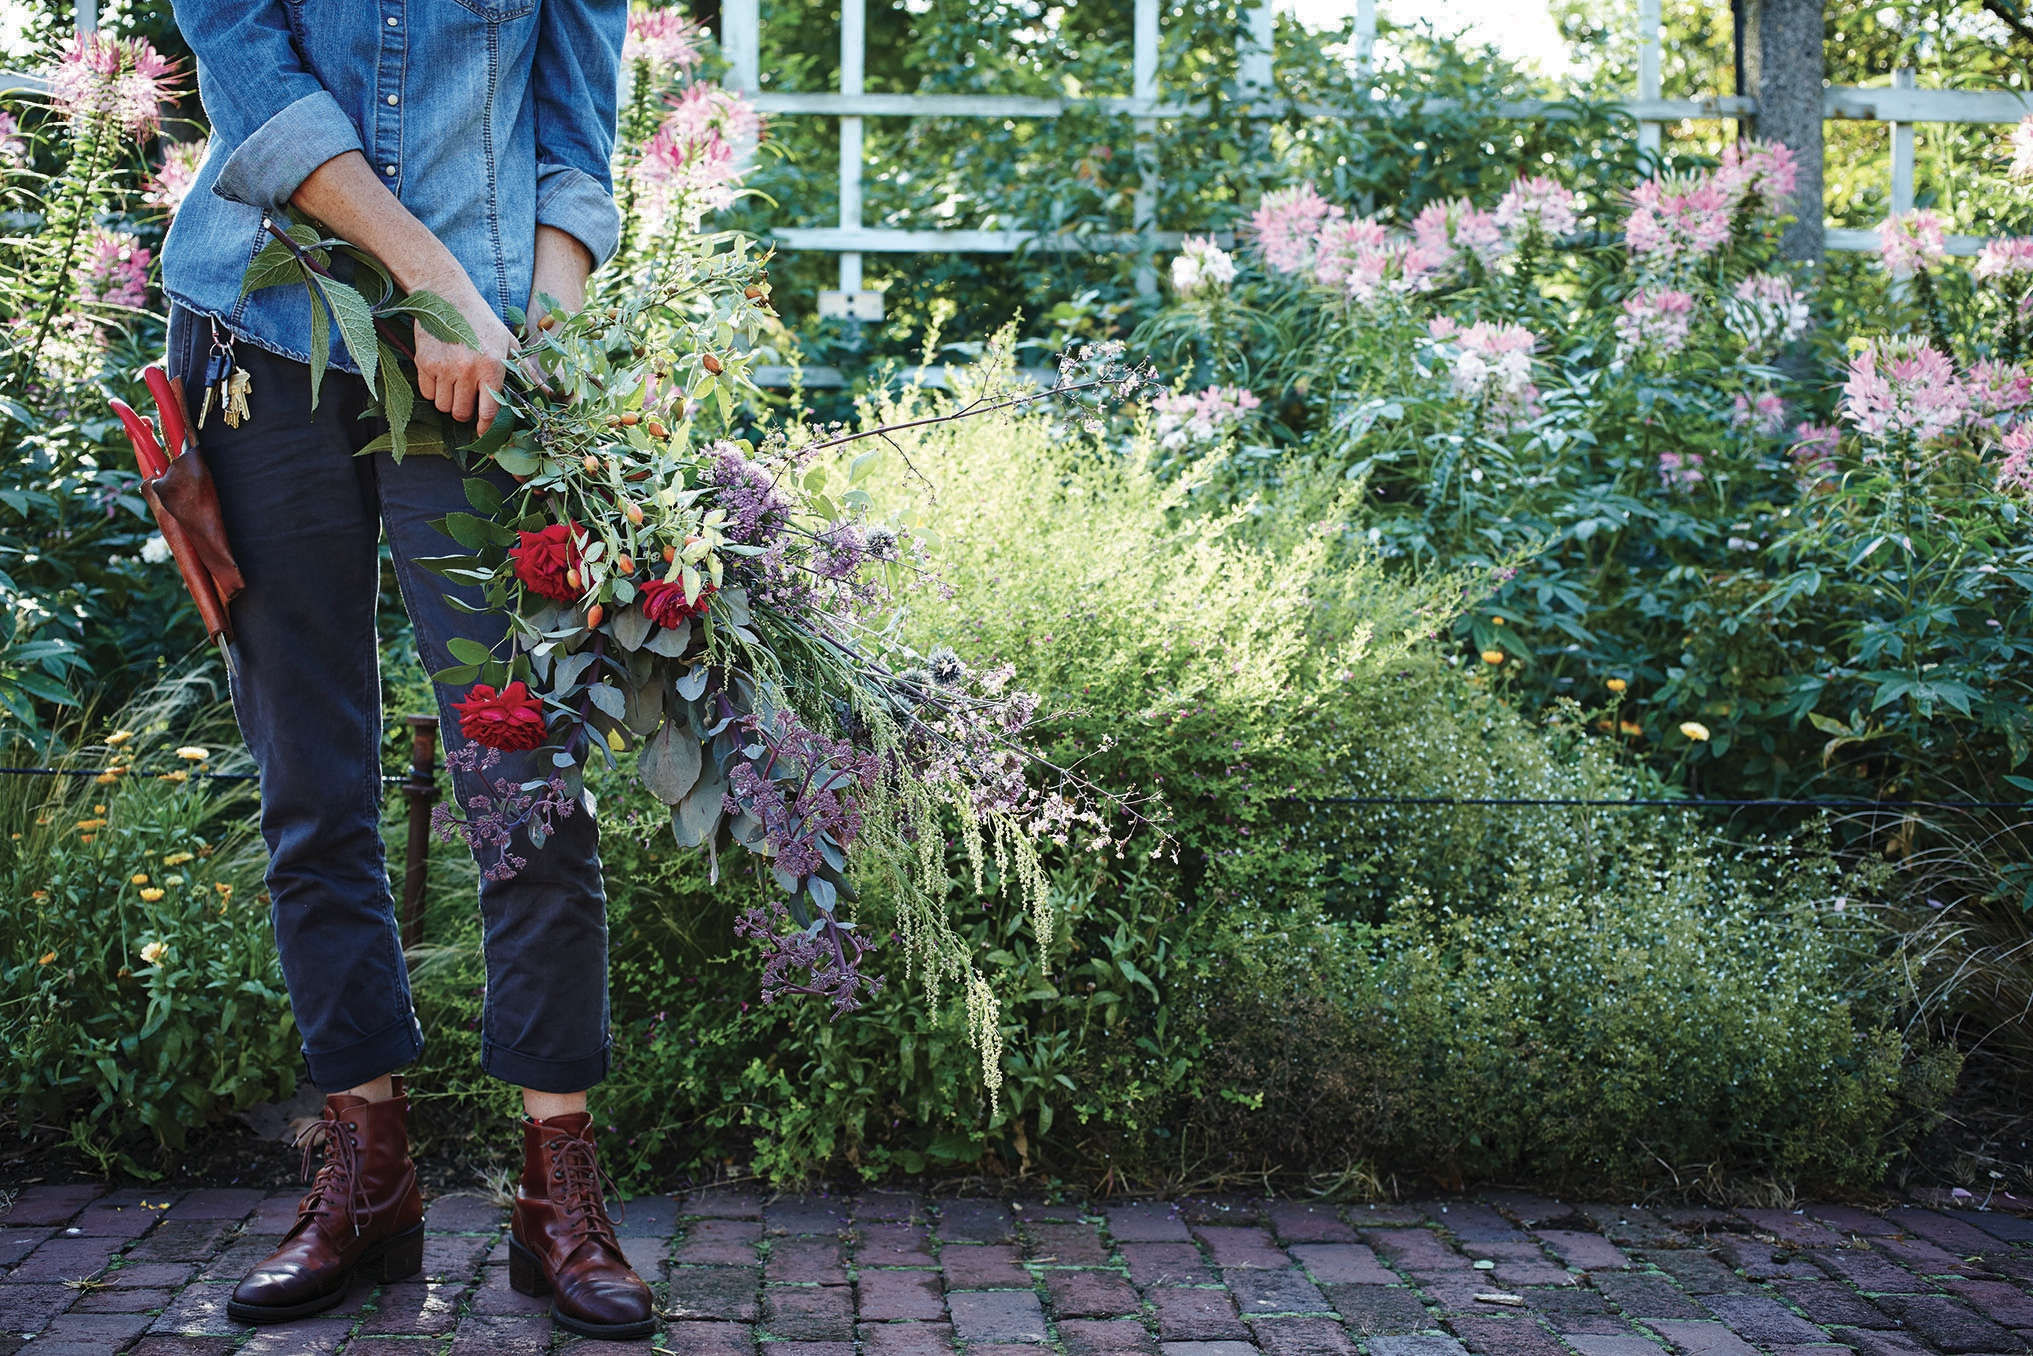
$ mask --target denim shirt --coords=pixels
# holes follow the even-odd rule
[[[223,322],[234,334],[287,357],[309,359],[311,306],[302,286],[283,286],[240,296],[244,270],[268,239],[263,217],[281,212],[303,180],[328,159],[360,150],[391,191],[448,248],[498,315],[529,304],[536,226],[550,224],[582,242],[599,266],[616,248],[619,226],[611,175],[621,48],[627,21],[627,0],[174,0],[175,20],[197,57],[198,88],[213,131],[207,157],[165,240],[161,257],[165,290],[173,301]],[[335,335],[333,366],[357,372]]]

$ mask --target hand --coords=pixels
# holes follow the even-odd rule
[[[462,287],[443,292],[470,324],[479,340],[478,349],[435,339],[420,323],[415,326],[415,350],[419,393],[428,401],[458,422],[476,421],[478,431],[485,432],[500,407],[489,391],[503,389],[507,362],[513,358],[519,347],[513,334],[482,300],[475,288],[461,275]]]

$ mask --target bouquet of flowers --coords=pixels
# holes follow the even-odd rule
[[[881,984],[859,966],[870,943],[842,908],[871,887],[883,891],[914,968],[931,988],[959,981],[991,1088],[997,1081],[996,1000],[944,916],[947,841],[957,832],[981,890],[990,872],[1030,909],[1042,937],[1052,930],[1039,843],[1105,847],[1113,840],[1100,796],[1070,772],[1043,764],[1026,737],[1040,706],[1006,667],[976,668],[947,645],[920,651],[903,639],[909,593],[931,585],[932,536],[911,508],[885,516],[866,486],[880,458],[905,458],[898,429],[820,430],[794,423],[755,439],[729,435],[758,342],[772,322],[764,255],[738,233],[696,234],[663,246],[649,273],[573,315],[556,308],[524,325],[523,374],[513,372],[493,427],[463,448],[422,426],[388,321],[402,317],[457,338],[459,317],[429,295],[398,296],[371,258],[298,222],[252,264],[250,287],[294,279],[311,286],[381,400],[392,455],[444,452],[474,471],[491,462],[516,482],[505,496],[496,477],[465,480],[471,513],[451,513],[436,524],[461,550],[426,562],[449,579],[477,587],[509,623],[501,646],[454,641],[455,665],[432,676],[466,691],[456,706],[471,746],[448,755],[479,771],[496,750],[548,750],[555,773],[440,816],[498,873],[514,872],[513,830],[540,849],[549,816],[579,800],[587,762],[635,751],[634,775],[668,810],[675,840],[715,855],[737,846],[760,858],[782,893],[739,925],[765,949],[764,994],[823,993],[844,1014]],[[912,425],[994,414],[1048,396],[1088,403],[1139,397],[1150,381],[1115,345],[1066,355],[1054,386],[993,391]],[[332,256],[351,253],[383,286],[376,300],[332,277]]]

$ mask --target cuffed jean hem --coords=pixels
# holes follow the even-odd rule
[[[421,1030],[413,1012],[371,1035],[348,1046],[329,1051],[314,1052],[305,1047],[303,1055],[310,1081],[322,1091],[330,1093],[365,1084],[411,1063],[420,1055],[424,1045]]]
[[[533,1057],[491,1041],[483,1040],[481,1067],[483,1072],[516,1086],[554,1094],[567,1094],[585,1091],[604,1079],[611,1067],[611,1041],[604,1043],[599,1050],[585,1057],[567,1060]]]

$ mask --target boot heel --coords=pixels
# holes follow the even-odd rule
[[[552,1288],[536,1255],[511,1238],[508,1242],[509,1254],[509,1279],[512,1290],[532,1297],[548,1294]]]
[[[425,1229],[423,1224],[419,1223],[411,1229],[392,1237],[384,1242],[378,1256],[365,1261],[363,1268],[370,1276],[384,1283],[392,1283],[412,1276],[421,1271]]]

